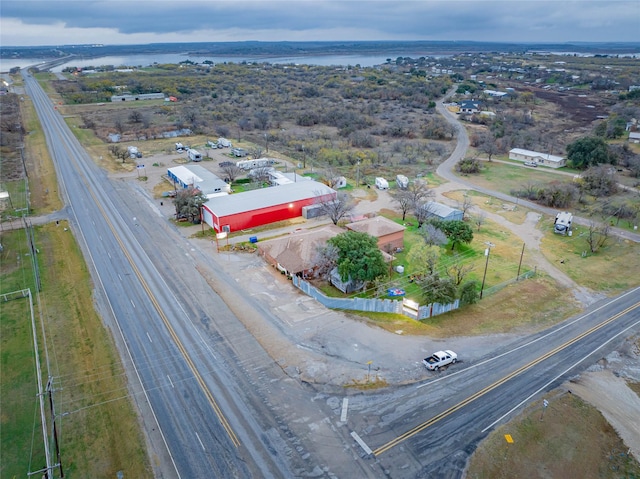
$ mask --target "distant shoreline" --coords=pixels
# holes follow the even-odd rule
[[[2,60],[30,58],[52,59],[70,54],[94,58],[117,55],[176,54],[184,53],[196,56],[242,56],[263,57],[341,55],[393,55],[399,52],[409,55],[427,56],[485,52],[509,52],[514,53],[537,52],[564,52],[582,54],[619,55],[640,54],[640,42],[556,43],[501,43],[462,41],[404,41],[304,42],[243,42],[164,43],[132,45],[76,45],[23,47],[19,46],[0,46],[0,56]]]

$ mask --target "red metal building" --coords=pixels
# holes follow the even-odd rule
[[[336,191],[321,183],[311,180],[296,182],[213,198],[203,205],[201,218],[217,232],[234,232],[297,217],[302,216],[302,208],[323,201],[335,199],[337,195]]]

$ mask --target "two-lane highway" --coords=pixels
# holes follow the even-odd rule
[[[472,364],[459,363],[449,367],[446,372],[434,373],[435,378],[420,385],[406,388],[403,394],[392,397],[350,399],[351,411],[350,425],[359,435],[385,469],[409,477],[459,477],[474,446],[494,427],[521,409],[532,400],[578,374],[619,345],[626,338],[640,331],[640,287],[594,306],[589,311],[539,334],[518,341],[491,356]]]
[[[62,194],[72,213],[72,224],[98,283],[98,297],[103,296],[103,314],[117,337],[120,333],[141,385],[137,388],[148,402],[155,418],[160,436],[155,441],[166,444],[165,453],[157,456],[164,462],[155,472],[177,477],[292,477],[285,463],[277,458],[277,448],[251,418],[247,418],[243,399],[230,384],[234,383],[192,324],[182,302],[169,287],[136,238],[137,218],[121,216],[118,199],[102,171],[97,168],[77,141],[34,79],[25,75],[26,87],[40,117],[56,167]],[[154,430],[150,423],[147,430]]]

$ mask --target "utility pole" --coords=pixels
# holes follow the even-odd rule
[[[483,296],[483,290],[484,288],[489,259],[491,247],[496,246],[490,242],[486,242],[487,246],[488,246],[485,250],[486,261],[485,266],[482,283],[481,287],[480,298],[481,300]]]
[[[39,359],[35,320],[33,307],[31,307],[31,317],[35,359],[38,390],[38,394],[40,409],[44,447],[45,460],[46,464],[45,469],[35,472],[39,473],[43,471],[46,478],[50,478],[49,474],[52,469],[49,446],[44,400],[44,394],[42,382],[42,373]],[[30,288],[29,291],[29,300],[31,305],[33,305],[33,300]]]
[[[523,243],[523,245],[520,258],[518,270],[516,280],[518,280],[520,275],[521,266],[524,252],[525,247],[525,243]]]
[[[52,421],[52,433],[54,441],[57,464],[53,467],[58,467],[60,471],[61,478],[64,478],[64,473],[62,467],[60,450],[55,419],[56,417],[53,399],[52,379],[50,376],[47,385],[47,390],[49,398],[50,410]]]

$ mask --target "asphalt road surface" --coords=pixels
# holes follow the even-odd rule
[[[590,311],[538,335],[509,344],[490,356],[469,364],[464,361],[434,375],[430,382],[373,393],[346,395],[344,391],[319,390],[289,378],[231,312],[224,299],[216,294],[200,272],[209,260],[162,218],[152,203],[146,203],[123,182],[108,180],[89,158],[33,78],[25,76],[27,90],[40,117],[57,170],[62,196],[68,206],[72,227],[87,258],[95,281],[99,308],[108,327],[112,329],[125,362],[131,373],[131,388],[151,446],[155,477],[209,478],[292,477],[460,477],[467,459],[480,439],[498,423],[532,399],[582,370],[639,328],[638,289],[592,306]],[[271,313],[255,297],[247,295],[245,307],[269,322]],[[454,155],[465,154],[464,135],[460,135],[460,142]],[[233,281],[219,270],[216,279],[231,285]]]

